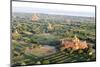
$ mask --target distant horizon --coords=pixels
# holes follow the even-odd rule
[[[86,17],[89,18],[87,17],[95,18],[95,16],[80,16],[70,15],[60,15],[62,16],[68,16],[79,17]],[[41,13],[32,12],[32,14],[42,14],[53,15],[58,15],[58,16],[61,14],[53,14]],[[28,13],[31,14],[29,12],[11,12],[14,13]]]
[[[95,17],[95,7],[87,6],[82,6],[72,5],[68,5],[54,4],[45,4],[41,3],[43,4],[33,3],[26,3],[22,2],[24,3],[20,2],[13,2],[12,5],[12,12],[17,12],[32,13],[39,13],[48,14],[57,15],[61,15],[76,16],[91,17]]]

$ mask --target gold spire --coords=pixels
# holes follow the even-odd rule
[[[79,42],[80,41],[75,34],[73,41],[74,42]]]

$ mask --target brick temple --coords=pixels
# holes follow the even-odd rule
[[[61,45],[66,49],[67,48],[71,48],[76,50],[79,49],[83,49],[88,48],[88,43],[87,45],[86,41],[83,41],[79,40],[76,36],[71,40],[64,40],[66,39],[61,40]]]

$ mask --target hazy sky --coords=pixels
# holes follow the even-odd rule
[[[61,15],[65,15],[78,16],[86,16],[91,17],[95,16],[95,7],[89,6],[85,6],[73,5],[69,5],[55,4],[51,4],[37,3],[22,2],[12,2],[12,12],[19,12],[34,13],[39,13],[52,14],[56,14],[57,16],[57,14]]]

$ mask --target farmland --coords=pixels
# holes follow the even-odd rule
[[[42,64],[46,64],[63,63],[79,62],[83,62],[94,61],[96,60],[96,32],[95,18],[93,17],[88,17],[74,16],[60,15],[56,15],[37,13],[12,13],[11,33],[12,37],[12,65],[25,65],[30,64],[28,65],[35,64],[33,65]],[[63,49],[62,45],[61,47],[61,41],[62,39],[66,39],[66,40],[70,39],[72,40],[76,35],[78,39],[82,41],[86,41],[87,45],[88,43],[88,48],[84,49],[80,49],[74,50],[70,48],[66,49]]]

